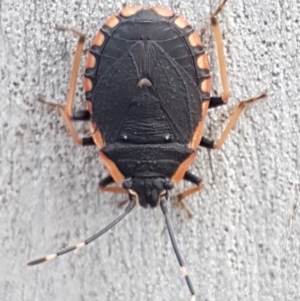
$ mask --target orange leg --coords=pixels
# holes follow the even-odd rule
[[[79,38],[74,58],[70,81],[69,86],[69,90],[67,96],[67,100],[65,105],[61,105],[61,104],[49,101],[39,96],[38,99],[41,102],[57,108],[62,117],[64,122],[72,137],[75,143],[79,145],[94,145],[92,137],[80,139],[72,123],[73,115],[73,110],[74,100],[76,88],[76,82],[78,75],[79,68],[81,56],[82,56],[83,48],[85,40],[85,35],[78,30],[74,28],[57,27],[58,30],[67,30],[72,32],[79,36]],[[78,120],[89,120],[89,115],[88,111],[81,111],[73,117]]]
[[[110,176],[108,176],[106,177],[100,181],[99,186],[100,190],[106,192],[110,192],[120,194],[128,194],[128,190],[122,187],[106,187],[109,185],[115,183],[114,179]],[[127,199],[120,202],[119,201],[118,208],[121,208],[131,200]]]
[[[209,148],[215,148],[213,149],[219,148],[222,146],[228,136],[228,135],[234,126],[237,122],[239,117],[248,105],[253,103],[263,98],[267,97],[267,92],[265,92],[260,95],[259,96],[248,99],[241,102],[237,105],[229,121],[227,126],[223,132],[220,138],[216,141],[210,140],[204,137],[203,136],[200,143],[200,147],[201,146]]]
[[[212,107],[227,103],[228,100],[230,96],[229,88],[226,69],[226,64],[224,52],[224,48],[222,40],[222,36],[219,25],[218,21],[217,16],[220,13],[224,6],[227,1],[228,0],[224,0],[217,8],[213,14],[211,16],[211,23],[216,44],[218,56],[220,73],[221,77],[222,86],[223,90],[221,98],[216,98],[216,102],[220,102],[218,104],[214,104],[214,98],[212,98],[212,104],[209,106]]]
[[[100,190],[104,192],[109,192],[121,194],[128,194],[128,191],[125,189],[121,187],[100,187]]]
[[[190,195],[195,193],[201,190],[204,186],[202,183],[201,179],[187,171],[184,176],[183,179],[192,183],[196,185],[197,186],[188,189],[184,191],[176,196],[176,200],[177,202],[183,210],[185,210],[190,218],[193,217],[194,214],[193,213],[189,208],[183,199]]]
[[[121,194],[128,194],[128,190],[122,187],[109,187],[107,186],[116,182],[114,180],[110,175],[102,179],[99,183],[99,187],[101,191],[105,192],[109,192]]]
[[[215,11],[211,16],[211,22],[214,36],[216,43],[218,55],[220,73],[221,77],[223,92],[221,97],[211,97],[210,100],[209,108],[213,108],[221,105],[226,104],[230,96],[229,88],[226,69],[226,65],[224,53],[224,49],[222,40],[222,36],[218,22],[217,16],[222,10],[227,1],[228,0],[223,0],[223,2],[219,5]],[[236,123],[239,117],[246,107],[250,104],[255,102],[260,99],[267,97],[267,93],[266,92],[256,97],[251,98],[241,102],[237,105],[231,117],[227,126],[221,136],[219,140],[215,141],[209,139],[203,136],[200,143],[200,146],[211,148],[220,148],[224,143],[228,135]]]

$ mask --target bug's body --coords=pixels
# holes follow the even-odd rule
[[[80,36],[75,55],[66,106],[39,98],[42,102],[57,107],[71,135],[76,143],[82,145],[97,145],[100,149],[100,155],[110,175],[100,181],[99,186],[104,191],[129,194],[129,203],[124,213],[106,227],[81,243],[60,250],[52,254],[27,263],[33,265],[50,260],[84,246],[97,238],[110,229],[127,215],[137,203],[144,207],[154,207],[160,204],[174,250],[191,294],[191,301],[195,301],[195,292],[176,244],[168,217],[166,203],[168,199],[168,190],[172,189],[175,183],[184,180],[196,185],[177,195],[178,202],[191,214],[184,202],[184,198],[200,190],[203,186],[201,179],[187,170],[195,157],[198,146],[210,148],[219,148],[225,141],[230,131],[247,105],[265,97],[266,93],[239,103],[233,113],[227,126],[219,140],[214,141],[202,136],[204,121],[207,110],[227,103],[230,94],[227,80],[225,59],[223,51],[222,38],[217,17],[227,0],[223,0],[211,17],[211,23],[217,47],[223,93],[221,97],[210,97],[210,77],[207,57],[203,49],[199,36],[184,18],[165,8],[157,7],[146,8],[138,7],[129,7],[122,10],[120,14],[110,17],[95,37],[87,57],[84,86],[86,92],[87,110],[83,111],[73,112],[73,105],[79,64],[85,38],[84,34],[73,28],[67,28]],[[80,139],[72,123],[75,120],[89,120],[92,136]],[[122,183],[122,187],[108,186],[117,182]]]
[[[160,8],[138,9],[130,11],[126,9],[117,16],[112,16],[101,29],[95,39],[88,56],[85,83],[86,97],[92,118],[92,130],[95,142],[101,149],[101,156],[113,179],[118,182],[130,177],[137,180],[132,184],[140,186],[139,190],[151,190],[156,197],[163,189],[163,185],[152,185],[159,177],[162,182],[167,178],[177,182],[181,179],[194,157],[194,153],[200,142],[202,129],[202,105],[207,106],[209,101],[210,78],[206,55],[201,45],[199,36],[183,18],[166,9]],[[141,204],[157,205],[158,199],[147,198],[147,202],[138,192]]]

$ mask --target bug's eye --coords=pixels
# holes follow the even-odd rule
[[[170,190],[174,188],[174,184],[171,180],[167,180],[164,184],[164,188],[167,190]]]
[[[132,187],[132,183],[131,180],[127,180],[122,183],[122,187],[126,189],[130,189]]]

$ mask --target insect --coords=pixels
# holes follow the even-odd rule
[[[79,244],[62,249],[54,253],[28,263],[33,265],[45,262],[89,244],[123,219],[137,204],[144,208],[160,206],[164,215],[171,242],[191,295],[191,300],[195,300],[195,292],[176,243],[168,216],[167,203],[170,197],[170,191],[181,179],[195,185],[177,196],[177,200],[182,207],[190,213],[184,201],[186,197],[202,189],[203,184],[200,178],[189,171],[189,167],[195,158],[198,146],[215,149],[222,145],[244,109],[249,104],[266,97],[266,93],[240,102],[234,111],[220,139],[215,141],[202,136],[207,110],[227,103],[230,95],[228,86],[221,34],[217,17],[227,0],[224,0],[211,16],[211,23],[216,43],[223,91],[222,96],[210,97],[211,82],[208,61],[199,36],[183,17],[166,8],[158,7],[129,7],[122,10],[119,14],[111,16],[96,35],[87,56],[84,84],[86,98],[87,110],[73,112],[73,104],[80,60],[86,35],[73,28],[58,28],[62,30],[69,30],[79,36],[70,82],[70,87],[65,105],[50,102],[40,97],[40,101],[57,108],[76,145],[95,145],[100,148],[99,155],[110,174],[99,182],[101,191],[128,194],[129,203],[123,214],[102,230]],[[90,121],[91,136],[80,139],[71,121]],[[115,183],[123,183],[116,187]]]

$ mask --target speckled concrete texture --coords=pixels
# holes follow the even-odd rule
[[[108,15],[136,2],[117,1],[73,0],[58,1],[0,0],[0,15],[0,208],[0,299],[4,301],[86,301],[189,300],[189,294],[171,246],[160,210],[134,210],[120,225],[86,248],[40,266],[26,267],[27,261],[52,252],[62,247],[79,242],[99,230],[123,211],[116,206],[124,197],[98,192],[97,185],[100,178],[107,174],[94,147],[76,147],[57,112],[37,102],[35,97],[40,94],[64,104],[77,39],[71,33],[55,31],[55,24],[73,25],[87,34],[86,49],[90,45],[93,37]],[[205,131],[206,137],[219,138],[235,105],[241,100],[268,90],[270,98],[254,105],[243,114],[222,149],[211,151],[200,149],[191,170],[205,181],[205,190],[191,197],[187,201],[196,215],[189,221],[174,203],[169,204],[174,231],[197,295],[197,300],[206,301],[300,301],[300,205],[298,201],[300,192],[300,83],[300,27],[300,5],[298,0],[241,1],[229,0],[219,19],[223,34],[230,86],[232,96],[227,106],[209,112]],[[161,4],[185,15],[201,34],[210,59],[213,79],[213,96],[221,92],[215,48],[208,18],[218,1],[160,1],[143,1],[144,5]],[[76,109],[85,108],[82,82],[84,69],[83,57],[76,97]],[[88,133],[88,126],[82,123],[77,126],[82,136]]]

